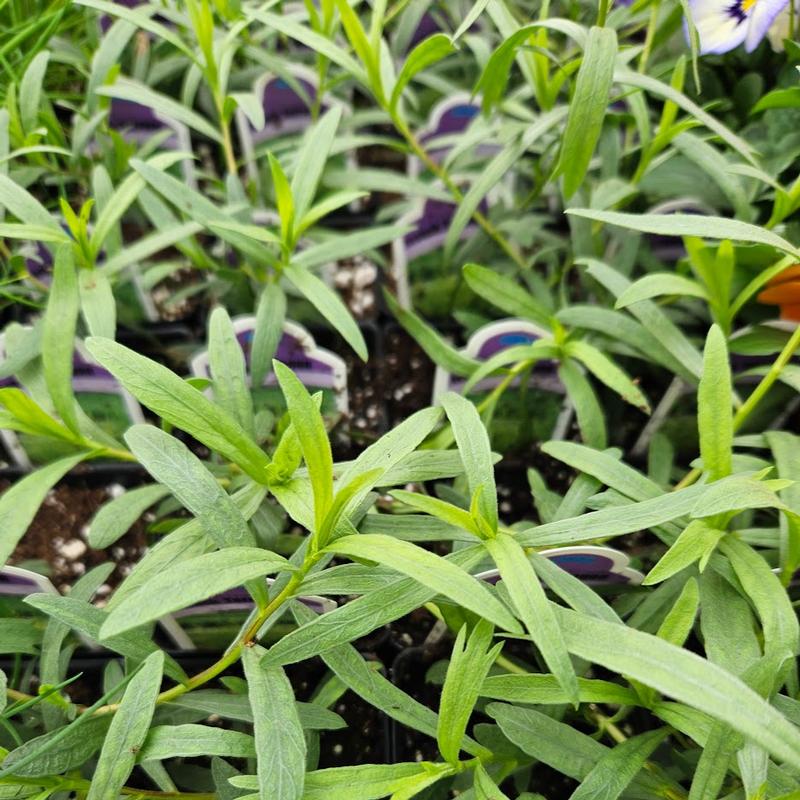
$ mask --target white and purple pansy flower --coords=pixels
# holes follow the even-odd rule
[[[765,36],[776,19],[789,4],[789,0],[689,0],[689,4],[692,20],[698,32],[700,43],[700,51],[704,54],[718,54],[727,52],[744,43],[747,52],[752,52]]]

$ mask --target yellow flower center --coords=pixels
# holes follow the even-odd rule
[[[756,4],[757,0],[743,0],[742,7],[743,11],[748,12]]]

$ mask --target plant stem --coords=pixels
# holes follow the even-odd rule
[[[611,5],[611,0],[600,0],[598,9],[597,26],[600,27],[604,27],[606,23],[608,12]]]
[[[645,73],[654,40],[660,8],[660,0],[653,0],[651,7],[647,30],[646,31],[645,40],[639,62],[639,73]]]
[[[426,150],[405,122],[396,115],[392,115],[392,121],[416,156],[420,159],[429,171],[442,181],[457,203],[463,201],[464,195],[443,166],[437,163]],[[519,251],[503,235],[486,216],[476,209],[472,214],[473,218],[487,234],[521,269],[527,269],[527,262]]]
[[[256,616],[252,623],[220,659],[209,667],[186,681],[160,693],[156,701],[159,704],[171,701],[190,691],[203,685],[223,672],[240,658],[244,647],[250,646],[260,629],[273,613],[277,611],[290,596],[301,582],[305,574],[305,569],[291,577],[284,589]],[[96,714],[107,714],[117,712],[120,703],[115,703],[97,709]]]
[[[221,126],[223,141],[223,148],[226,164],[226,169],[231,176],[237,174],[237,167],[229,123],[222,121]]]
[[[773,385],[779,378],[783,369],[791,359],[800,346],[800,326],[798,326],[793,333],[774,362],[754,390],[747,398],[735,414],[733,420],[733,429],[735,433],[743,426],[752,412],[763,399]],[[694,483],[702,474],[702,469],[694,468],[675,486],[675,490],[684,488]]]

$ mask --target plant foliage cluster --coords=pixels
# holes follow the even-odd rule
[[[704,30],[684,17],[716,2],[521,0],[253,2],[245,0],[0,0],[0,251],[4,321],[0,427],[21,441],[38,442],[39,459],[0,494],[0,556],[11,559],[53,486],[98,464],[134,467],[140,484],[102,505],[86,533],[92,547],[111,548],[149,508],[149,548],[101,603],[96,598],[116,564],[92,567],[63,594],[33,593],[0,620],[0,798],[110,800],[121,797],[317,800],[571,798],[575,800],[789,800],[800,796],[800,636],[792,586],[800,564],[799,328],[795,262],[800,261],[800,111],[793,3],[786,10],[789,40],[721,55],[704,55]],[[385,287],[384,308],[456,386],[343,459],[337,456],[338,419],[276,354],[287,319],[330,327],[361,360],[370,358],[364,332],[325,271],[331,263],[365,256],[379,266]],[[343,726],[342,697],[356,697],[424,743],[418,758],[329,766],[325,741]],[[159,620],[243,587],[253,608],[200,672],[167,644]],[[437,702],[425,705],[359,646],[366,636],[409,618],[448,648],[428,674]],[[81,399],[75,372],[75,341],[145,409],[149,421],[114,432]],[[146,310],[157,289],[161,314],[192,302],[205,314],[210,377],[185,377]],[[558,566],[551,551],[583,545],[614,546],[646,575],[641,585],[592,585]],[[463,340],[501,316],[535,326],[540,335],[480,360],[452,344],[453,322]],[[419,213],[436,204],[450,209],[431,252],[400,270],[389,250],[412,232]],[[455,97],[475,114],[455,131],[430,131],[430,117]],[[266,75],[302,104],[299,130],[262,90]],[[498,480],[509,471],[527,485],[530,508],[503,502]],[[246,313],[256,319],[247,357],[236,336],[235,319]],[[253,390],[273,376],[283,407],[264,407]],[[81,653],[103,654],[101,678],[81,674]],[[526,389],[546,374],[561,394]],[[755,0],[737,13],[759,13],[770,0]]]

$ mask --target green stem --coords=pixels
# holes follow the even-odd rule
[[[442,182],[451,194],[456,203],[463,201],[464,195],[443,166],[439,164],[431,157],[405,122],[395,114],[391,116],[394,124],[416,156],[422,161],[426,168]],[[523,270],[527,268],[527,262],[520,252],[512,245],[484,214],[476,209],[471,216],[491,239]]]
[[[611,0],[600,0],[599,4],[597,22],[597,27],[603,27],[605,26],[608,14],[611,4]]]
[[[660,0],[655,0],[652,4],[644,43],[639,63],[639,73],[645,73],[650,55],[652,50],[660,9]]]
[[[254,640],[263,625],[273,613],[277,611],[293,593],[302,580],[305,574],[305,568],[298,573],[292,576],[284,588],[255,618],[245,631],[220,659],[209,667],[186,681],[160,693],[156,702],[160,704],[169,702],[205,684],[223,672],[240,658],[244,647],[249,646]],[[96,710],[95,714],[106,714],[116,712],[119,707],[118,703],[108,705]]]

